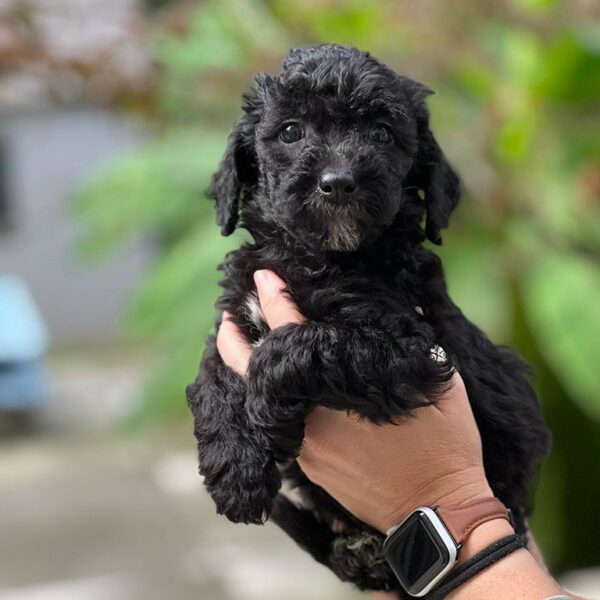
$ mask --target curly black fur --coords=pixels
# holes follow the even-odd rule
[[[421,245],[427,238],[437,244],[460,195],[459,181],[430,131],[425,99],[431,92],[425,86],[398,75],[366,52],[334,44],[291,49],[278,76],[257,75],[255,88],[244,97],[244,114],[236,125],[209,194],[216,202],[218,221],[225,236],[233,231],[239,219],[255,240],[228,255],[222,266],[224,292],[216,306],[230,311],[248,339],[256,345],[245,381],[223,364],[210,337],[197,379],[187,390],[199,449],[200,471],[220,513],[237,522],[260,523],[270,516],[316,559],[362,589],[397,589],[397,583],[381,555],[382,535],[352,516],[322,489],[308,481],[295,461],[303,438],[304,419],[315,405],[354,410],[377,423],[392,422],[433,400],[448,382],[453,365],[462,373],[481,433],[486,472],[495,494],[513,511],[518,529],[523,532],[536,468],[548,449],[548,436],[535,395],[527,379],[528,367],[510,351],[495,345],[463,315],[448,296],[439,257]],[[308,320],[269,332],[257,315],[253,272],[270,268],[288,283],[290,295]],[[319,178],[326,168],[352,175],[355,185],[333,194],[319,187]],[[283,478],[299,490],[303,506],[297,506],[278,492]],[[449,361],[439,364],[428,357],[435,343],[444,348]],[[286,143],[279,135],[289,124],[300,139]]]

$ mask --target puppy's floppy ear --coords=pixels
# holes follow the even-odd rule
[[[426,234],[429,240],[437,244],[441,244],[441,229],[447,227],[450,215],[460,199],[460,181],[458,176],[449,164],[429,127],[429,112],[424,101],[426,97],[434,92],[418,83],[412,81],[413,85],[409,93],[415,105],[417,117],[417,148],[412,169],[407,179],[410,183],[423,191],[426,210]]]
[[[229,235],[234,231],[238,218],[240,201],[249,193],[258,180],[258,166],[255,148],[254,134],[256,125],[260,119],[260,105],[255,95],[244,95],[244,107],[245,114],[236,123],[228,139],[228,144],[218,170],[213,176],[211,185],[206,195],[216,201],[217,222],[223,235]]]
[[[441,149],[428,128],[422,137],[423,150],[420,154],[422,180],[420,186],[424,193],[426,209],[426,236],[434,243],[439,245],[442,243],[441,230],[447,227],[450,215],[458,203],[461,191],[459,177],[447,161]]]

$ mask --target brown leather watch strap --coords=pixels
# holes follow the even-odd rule
[[[500,500],[494,497],[491,497],[483,500],[479,500],[467,505],[460,507],[447,507],[449,508],[437,507],[435,510],[458,545],[462,544],[471,531],[481,524],[499,518],[504,518],[510,522],[509,512]]]

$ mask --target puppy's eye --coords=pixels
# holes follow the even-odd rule
[[[298,141],[304,137],[304,132],[298,124],[292,123],[287,123],[281,130],[279,134],[281,141],[288,144],[293,143]]]
[[[379,144],[386,144],[390,143],[393,139],[393,135],[391,129],[386,125],[380,124],[375,127],[369,132],[369,136],[372,141]]]

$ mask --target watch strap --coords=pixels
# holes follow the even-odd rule
[[[526,547],[527,543],[525,536],[521,536],[517,534],[513,534],[495,542],[469,559],[450,574],[441,585],[426,595],[422,600],[443,600],[451,592],[472,577],[503,558],[509,554],[521,548]]]
[[[460,507],[438,507],[434,510],[440,518],[458,546],[462,545],[469,534],[478,526],[485,522],[500,518],[504,518],[510,522],[510,517],[509,512],[502,502],[495,497],[485,498]]]

